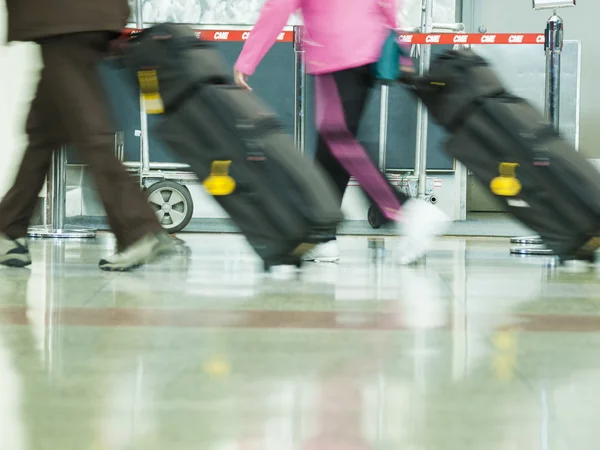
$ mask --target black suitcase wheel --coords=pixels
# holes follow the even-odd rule
[[[146,191],[147,198],[150,205],[154,210],[161,225],[168,233],[175,233],[184,229],[189,223],[193,215],[193,201],[188,188],[174,181],[160,181],[150,186]]]
[[[598,259],[595,252],[579,252],[572,256],[565,256],[559,257],[559,263],[562,267],[569,261],[574,261],[572,260],[586,262],[591,264],[595,264]]]
[[[367,215],[369,223],[373,229],[377,229],[381,228],[385,220],[383,216],[379,210],[376,205],[371,205],[368,210],[368,215]]]
[[[263,261],[263,269],[265,273],[269,273],[271,271],[272,265],[269,261]]]

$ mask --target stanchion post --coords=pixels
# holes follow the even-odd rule
[[[67,150],[64,146],[53,152],[50,169],[48,176],[48,187],[47,194],[50,215],[49,220],[50,223],[46,226],[34,227],[29,228],[28,232],[28,236],[32,238],[56,238],[87,239],[96,237],[96,230],[80,227],[65,227],[66,211],[67,159]]]
[[[545,118],[548,123],[552,125],[555,130],[559,132],[560,114],[560,93],[561,71],[561,60],[564,38],[564,21],[557,15],[555,10],[553,14],[548,20],[545,33],[546,72],[545,95]],[[553,255],[552,251],[544,247],[518,247],[510,249],[512,254],[525,255]],[[542,245],[543,241],[540,236],[526,236],[511,238],[511,243],[525,245]]]
[[[378,161],[380,170],[385,174],[386,173],[387,143],[389,100],[389,86],[386,84],[382,84],[380,94],[380,112],[378,152]]]
[[[427,172],[426,173],[428,136],[428,128],[429,122],[427,109],[423,103],[419,98],[417,109],[417,126],[415,164],[415,173],[418,178],[418,188],[417,192],[419,198],[425,198],[426,194]],[[421,15],[421,33],[431,33],[433,26],[433,0],[422,0]],[[418,71],[420,76],[425,75],[429,70],[431,58],[431,44],[421,44],[420,51],[419,66]]]
[[[143,187],[143,182],[145,175],[150,171],[150,154],[148,138],[148,125],[144,99],[142,96],[140,91],[140,169],[140,186]],[[143,13],[143,4],[142,0],[136,0],[136,27],[140,30],[144,28]]]
[[[545,44],[546,58],[546,82],[545,95],[546,99],[545,112],[545,117],[548,123],[552,125],[556,131],[559,131],[560,113],[560,91],[561,69],[561,60],[564,38],[564,27],[563,20],[554,12],[553,16],[548,20],[546,31],[546,40]]]
[[[51,223],[56,230],[62,230],[64,226],[66,211],[66,185],[67,181],[66,176],[67,156],[66,147],[61,147],[59,150],[54,152],[51,163],[50,176],[52,192],[52,195],[49,201],[51,214]]]
[[[306,77],[305,54],[303,40],[303,26],[294,26],[293,30],[294,40],[295,70],[294,80],[295,92],[294,125],[294,140],[296,148],[301,154],[305,154],[305,131],[306,109]]]

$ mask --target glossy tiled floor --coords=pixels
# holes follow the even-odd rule
[[[32,245],[35,261],[30,271],[0,269],[0,450],[185,450],[397,450],[597,450],[600,439],[600,269],[570,273],[553,267],[549,259],[511,259],[506,241],[446,239],[439,241],[423,266],[399,269],[383,251],[374,249],[385,241],[346,237],[341,240],[343,262],[338,265],[308,265],[299,276],[262,276],[255,258],[238,235],[182,235],[194,253],[129,274],[99,273],[95,263],[113,243],[106,237],[90,243],[40,241]]]

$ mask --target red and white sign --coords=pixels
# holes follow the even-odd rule
[[[519,45],[544,44],[545,40],[544,34],[531,33],[513,34],[486,34],[444,33],[442,34],[404,34],[400,35],[400,42],[408,44],[430,44],[453,45],[457,44],[470,45],[489,45],[493,44],[498,45]]]
[[[250,35],[250,31],[246,30],[215,30],[201,29],[199,30],[194,30],[197,38],[207,41],[236,42],[242,42],[247,40]],[[294,36],[292,31],[282,31],[277,38],[277,42],[293,43],[294,39]],[[133,29],[129,28],[124,30],[124,35],[133,35],[139,33],[140,29]]]
[[[489,45],[493,44],[498,45],[521,45],[544,44],[545,40],[544,34],[532,33],[510,34],[506,33],[500,34],[476,34],[454,33],[433,33],[429,34],[401,34],[399,39],[401,43],[408,44],[413,44],[454,45],[458,44],[469,45]],[[247,40],[250,35],[250,31],[246,30],[215,30],[201,29],[195,31],[197,37],[209,41],[242,42]],[[283,42],[290,43],[294,41],[294,35],[293,31],[282,31],[277,38],[277,42]],[[132,35],[137,33],[141,30],[129,28],[125,30],[124,35]]]

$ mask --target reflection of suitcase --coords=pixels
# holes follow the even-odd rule
[[[136,72],[146,101],[147,110],[163,117],[150,131],[184,162],[188,164],[204,185],[230,216],[268,267],[279,264],[300,264],[301,257],[316,244],[333,235],[342,216],[334,190],[324,173],[295,150],[291,138],[286,134],[273,113],[252,94],[231,85],[228,68],[221,62],[220,56],[209,44],[197,40],[190,28],[180,25],[160,25],[141,32],[127,48],[123,59],[124,65]]]
[[[470,50],[448,52],[432,63],[431,70],[427,76],[408,80],[436,120],[452,133],[446,145],[447,152],[460,161],[506,205],[510,213],[541,236],[545,244],[563,260],[575,259],[594,260],[594,251],[600,247],[600,173],[553,130],[526,100],[508,94],[484,60]]]

